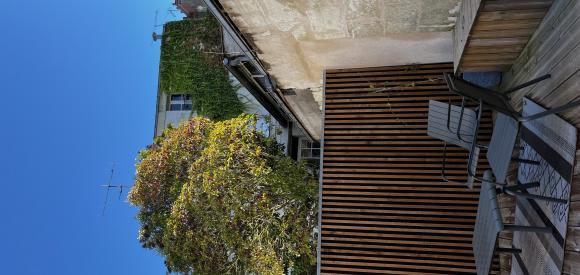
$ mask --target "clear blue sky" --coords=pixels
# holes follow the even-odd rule
[[[2,242],[0,250],[0,274],[108,274],[165,274],[163,259],[154,252],[141,248],[137,240],[138,224],[134,218],[136,209],[124,202],[112,196],[105,217],[100,217],[105,193],[99,186],[108,180],[111,162],[118,162],[113,183],[132,184],[134,173],[134,160],[138,150],[152,141],[159,55],[159,45],[151,43],[155,11],[159,10],[159,24],[172,16],[167,12],[173,0],[127,0],[74,1],[70,0],[45,1],[35,0],[24,1],[2,0],[0,4],[0,26],[1,30],[0,51],[0,185],[0,235]]]

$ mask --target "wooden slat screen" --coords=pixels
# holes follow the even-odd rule
[[[327,70],[325,80],[325,104],[322,181],[322,204],[321,273],[439,274],[475,274],[471,242],[478,201],[478,189],[469,190],[464,185],[443,182],[440,174],[442,159],[442,143],[426,135],[428,103],[431,99],[458,104],[458,98],[450,94],[442,77],[442,72],[453,72],[453,63],[432,64],[354,69]],[[467,152],[459,147],[451,147],[449,151],[448,177],[458,181],[465,181]],[[491,117],[487,115],[482,130],[482,137],[487,139],[491,131]]]

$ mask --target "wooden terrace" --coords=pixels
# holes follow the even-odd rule
[[[446,182],[441,179],[442,142],[426,135],[429,100],[458,102],[459,98],[449,92],[442,77],[442,73],[501,72],[502,79],[499,91],[545,74],[551,74],[551,78],[520,91],[513,98],[514,106],[520,106],[524,95],[547,109],[580,98],[580,0],[464,0],[455,33],[454,62],[448,63],[325,70],[325,94],[321,199],[321,235],[319,264],[321,273],[348,274],[475,274],[472,243],[473,229],[478,206],[479,189]],[[579,274],[580,268],[580,178],[579,149],[576,153],[569,193],[567,231],[561,245],[565,248],[561,274]],[[465,181],[467,152],[458,147],[449,149],[447,173],[454,181]],[[500,200],[504,221],[514,223],[516,202],[513,198],[501,195]],[[502,255],[495,260],[492,274],[509,274],[512,269],[512,255]],[[560,116],[579,129],[580,111],[576,109]],[[491,114],[483,120],[481,139],[489,138],[493,127]],[[501,234],[500,245],[511,246],[513,234]],[[481,160],[483,170],[487,165],[485,160]]]

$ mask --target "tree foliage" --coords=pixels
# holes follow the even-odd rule
[[[303,166],[284,155],[282,147],[256,130],[254,116],[243,115],[236,118],[219,122],[197,117],[166,132],[163,139],[141,152],[140,161],[137,166],[136,182],[129,195],[130,202],[140,208],[138,218],[142,225],[139,238],[144,247],[156,249],[165,257],[168,270],[185,274],[251,273],[258,274],[282,274],[292,267],[293,273],[309,273],[314,262],[315,239],[312,234],[316,223],[317,184]]]

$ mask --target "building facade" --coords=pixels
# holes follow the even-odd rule
[[[304,160],[312,171],[318,171],[318,167],[320,151],[319,144],[304,128],[280,98],[275,98],[272,93],[275,83],[266,75],[259,72],[264,70],[250,64],[243,48],[229,32],[221,28],[220,55],[215,48],[202,50],[211,52],[210,54],[223,56],[223,66],[228,70],[229,82],[235,89],[236,96],[243,107],[243,113],[256,115],[258,129],[266,135],[273,137],[281,144],[285,146],[288,155],[297,160]],[[178,74],[191,68],[174,66],[180,60],[166,60],[163,54],[175,49],[168,48],[169,41],[175,41],[172,37],[180,37],[174,30],[169,30],[166,23],[161,39],[162,57],[160,63],[160,76],[158,89],[154,136],[159,137],[167,127],[175,127],[194,116],[204,113],[196,111],[194,92],[181,88],[172,88],[182,86],[166,84],[174,80],[164,78],[166,73]],[[175,5],[187,16],[186,20],[198,21],[208,14],[203,1],[176,1]],[[202,78],[199,82],[192,85],[204,85]],[[190,47],[189,43],[182,47]],[[216,93],[216,99],[220,96]],[[195,14],[190,11],[195,10]]]

